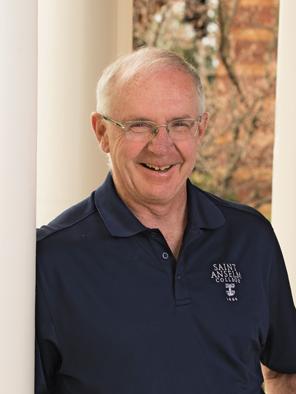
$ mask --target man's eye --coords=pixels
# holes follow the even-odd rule
[[[150,127],[150,125],[148,123],[141,121],[133,123],[130,125],[133,127]]]
[[[138,121],[129,124],[129,129],[135,132],[142,132],[149,131],[154,127],[151,124],[143,121]]]
[[[174,128],[191,128],[192,126],[192,122],[187,120],[185,120],[179,119],[181,120],[177,120],[173,122],[172,122],[171,126]]]

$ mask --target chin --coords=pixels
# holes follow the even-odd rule
[[[176,196],[175,190],[174,188],[174,192],[169,192],[171,191],[167,189],[169,188],[165,188],[165,190],[152,191],[151,189],[145,193],[141,193],[143,201],[145,200],[146,201],[150,203],[154,203],[164,204],[169,202],[173,200]]]

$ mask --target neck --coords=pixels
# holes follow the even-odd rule
[[[158,228],[161,232],[175,257],[177,258],[180,250],[187,221],[187,197],[186,186],[181,194],[178,198],[168,202],[166,204],[156,203],[155,202],[151,203],[140,202],[128,199],[119,192],[120,197],[143,225],[149,228]]]
[[[148,205],[150,206],[131,204],[127,204],[136,217],[148,228],[158,228],[160,229],[168,225],[172,224],[179,225],[185,221],[186,215],[186,200],[184,197],[184,200],[175,202],[165,205]]]

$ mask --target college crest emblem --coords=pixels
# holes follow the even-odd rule
[[[218,284],[222,284],[225,288],[226,301],[230,302],[238,302],[238,287],[242,280],[242,274],[238,270],[236,264],[231,263],[221,263],[219,264],[213,264],[211,274],[211,278]]]

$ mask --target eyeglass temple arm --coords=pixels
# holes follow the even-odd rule
[[[112,123],[123,129],[125,129],[125,125],[108,117],[104,115],[102,115],[103,119],[104,119],[111,122]]]

